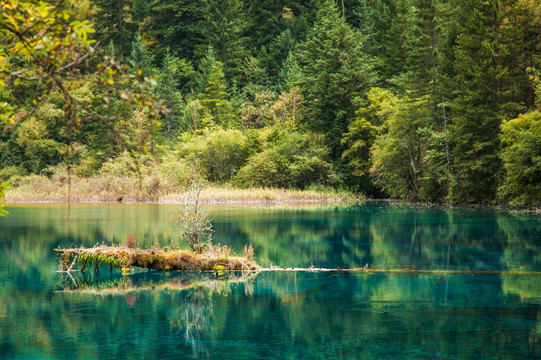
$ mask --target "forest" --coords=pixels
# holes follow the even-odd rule
[[[523,207],[541,206],[541,3],[536,0],[283,0],[87,0],[71,1],[0,0],[0,118],[0,182],[12,189],[29,184],[37,187],[45,181],[71,186],[74,179],[93,179],[94,183],[131,185],[149,197],[200,182],[242,188],[335,189],[374,198],[395,198],[427,202],[501,204]]]

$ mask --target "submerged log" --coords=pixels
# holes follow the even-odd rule
[[[541,276],[541,272],[535,271],[502,270],[495,271],[493,270],[477,270],[473,269],[457,270],[422,269],[412,269],[408,268],[394,269],[370,269],[366,267],[360,268],[355,268],[341,269],[340,267],[336,268],[326,268],[316,267],[300,268],[271,266],[267,268],[261,268],[257,271],[266,272],[311,272],[334,273],[360,273],[375,274],[380,273],[403,274],[412,274],[453,275],[499,275],[522,276]]]
[[[250,258],[229,256],[229,252],[223,248],[213,247],[209,251],[199,254],[183,250],[170,251],[147,249],[135,249],[123,246],[98,246],[91,248],[82,248],[53,249],[60,258],[61,264],[78,263],[83,271],[90,263],[95,263],[95,269],[99,269],[99,264],[105,264],[111,267],[122,268],[129,268],[133,266],[150,269],[159,270],[186,270],[191,271],[214,270],[220,270],[251,271],[260,269],[259,265]]]
[[[381,269],[369,268],[368,264],[360,268],[324,268],[311,266],[307,268],[273,266],[271,262],[268,267],[262,269],[251,257],[251,253],[244,257],[229,256],[230,249],[223,247],[212,247],[207,251],[201,254],[183,250],[168,251],[149,249],[136,249],[123,246],[107,246],[103,245],[90,248],[79,248],[53,249],[59,255],[63,272],[71,273],[76,263],[80,264],[82,272],[89,264],[94,263],[95,269],[99,269],[100,264],[105,264],[129,272],[131,266],[157,270],[210,271],[247,271],[270,272],[307,272],[330,273],[361,273],[372,274],[383,273],[400,274],[467,275],[499,275],[522,276],[541,276],[541,272],[535,271],[501,270],[477,270],[473,269],[457,270],[417,269],[408,268],[396,269]]]

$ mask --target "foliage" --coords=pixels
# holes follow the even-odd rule
[[[232,106],[228,99],[229,95],[226,88],[224,76],[222,69],[222,63],[218,61],[211,67],[205,87],[199,95],[198,93],[198,99],[203,110],[209,113],[215,125],[219,125],[228,128],[232,127],[233,123],[233,117]]]
[[[301,188],[315,184],[339,186],[374,196],[390,196],[432,201],[531,203],[528,181],[513,179],[508,170],[512,162],[506,155],[511,147],[504,139],[502,122],[538,110],[540,97],[541,39],[540,4],[530,0],[347,0],[277,1],[265,0],[153,0],[74,1],[0,0],[0,177],[18,182],[24,174],[51,177],[66,177],[68,197],[72,175],[93,177],[103,170],[105,179],[120,175],[146,198],[148,191],[156,195],[203,179],[220,183],[229,182],[242,186],[277,186]],[[536,148],[524,145],[534,156]]]
[[[311,134],[301,134],[297,132],[286,132],[276,127],[266,137],[262,151],[251,156],[246,164],[239,170],[234,182],[243,187],[251,187],[260,186],[265,187],[304,188],[313,184],[324,184],[332,182],[332,165],[325,160],[330,156],[327,148],[318,143],[317,138]]]
[[[5,216],[8,214],[7,209],[6,211],[7,203],[2,200],[6,197],[5,196],[5,190],[8,189],[8,183],[4,181],[5,182],[0,183],[0,198],[2,201],[0,203],[0,217]]]
[[[199,168],[208,181],[223,182],[232,179],[240,167],[246,162],[249,152],[246,136],[240,130],[225,130],[221,128],[216,128],[212,129],[206,129],[199,135],[187,135],[183,137],[183,141],[180,148],[180,153]]]
[[[422,103],[410,103],[402,99],[394,112],[383,125],[385,130],[376,138],[371,150],[372,164],[370,170],[376,184],[392,197],[411,199],[420,199],[424,180],[424,167],[423,158],[426,151],[426,143],[420,135],[420,130],[423,126],[423,120],[427,117],[426,110]]]
[[[304,113],[301,119],[303,124],[309,129],[325,134],[327,142],[331,148],[335,157],[340,157],[340,140],[354,114],[354,99],[363,95],[371,85],[373,76],[369,59],[363,51],[362,45],[364,40],[362,36],[341,20],[338,10],[334,1],[327,0],[318,12],[316,22],[309,34],[307,40],[301,47],[300,61],[302,68],[302,77],[299,83],[300,91],[303,97]]]
[[[374,143],[378,135],[382,133],[384,125],[390,117],[392,117],[396,111],[397,101],[396,97],[388,91],[378,88],[371,88],[367,95],[367,105],[359,108],[356,112],[356,118],[348,125],[348,132],[343,135],[342,142],[347,148],[342,155],[342,159],[346,160],[353,176],[359,179],[360,190],[367,192],[370,190],[369,170],[371,165],[371,161],[370,150]]]
[[[203,19],[196,25],[202,41],[200,47],[205,52],[210,45],[214,49],[217,59],[224,64],[224,70],[230,79],[240,74],[241,60],[244,55],[245,57],[243,30],[246,23],[242,9],[243,5],[240,0],[208,0],[204,2]]]
[[[541,206],[541,112],[537,111],[533,111],[511,120],[503,122],[501,126],[502,133],[500,137],[502,144],[501,156],[505,173],[503,182],[499,189],[499,195],[503,201],[519,206]]]

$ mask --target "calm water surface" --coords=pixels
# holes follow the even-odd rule
[[[533,275],[487,275],[337,274],[293,273],[227,274],[217,278],[212,274],[186,274],[175,272],[142,272],[126,277],[103,268],[99,274],[75,274],[78,289],[69,277],[54,272],[59,268],[53,248],[123,242],[128,233],[133,232],[140,246],[150,246],[158,240],[164,247],[178,240],[167,219],[178,209],[174,205],[109,205],[19,205],[12,208],[8,217],[0,219],[0,359],[149,359],[153,358],[274,359],[541,359],[541,277]],[[230,245],[238,253],[250,242],[254,247],[256,260],[262,265],[298,266],[361,267],[368,263],[373,267],[385,269],[404,268],[463,270],[467,269],[541,271],[541,217],[490,210],[428,208],[371,204],[345,209],[210,208],[216,233],[215,242]]]

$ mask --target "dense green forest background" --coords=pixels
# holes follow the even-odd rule
[[[204,181],[238,187],[330,188],[345,189],[369,196],[456,203],[508,203],[521,206],[541,206],[541,20],[541,4],[535,0],[404,0],[274,1],[262,0],[83,0],[58,4],[70,7],[78,21],[93,24],[98,47],[64,80],[74,99],[87,106],[71,107],[60,85],[11,81],[0,92],[0,102],[14,107],[12,121],[0,124],[0,180],[8,180],[12,187],[39,177],[62,179],[66,172],[77,177],[136,177],[141,191],[151,192],[160,186],[183,187]],[[127,107],[121,99],[107,96],[103,76],[90,70],[104,59],[122,64],[147,80],[144,90],[163,100],[168,110],[159,121],[149,121],[145,107]],[[11,57],[12,73],[29,65],[22,53]],[[66,124],[66,108],[76,121]],[[119,83],[129,89],[131,83]]]

